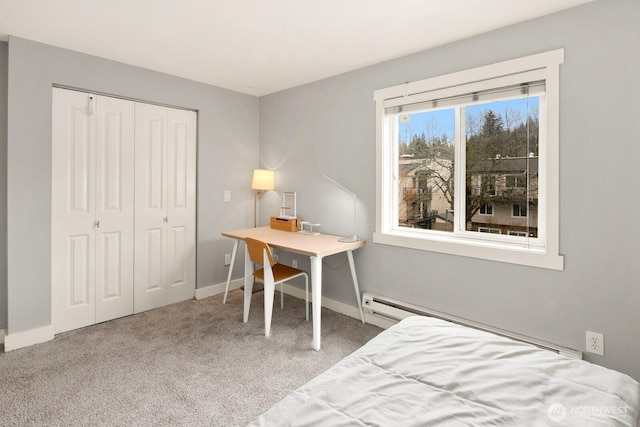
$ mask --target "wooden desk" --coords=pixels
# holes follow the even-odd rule
[[[233,231],[223,232],[223,236],[235,239],[227,282],[228,289],[239,241],[249,237],[264,241],[274,248],[307,256],[310,258],[311,270],[310,274],[312,295],[313,347],[316,351],[320,349],[321,343],[321,307],[322,285],[322,258],[346,251],[350,267],[358,307],[363,324],[364,316],[361,304],[361,299],[353,257],[353,251],[366,245],[366,241],[362,240],[345,243],[338,240],[342,237],[324,234],[312,236],[294,232],[288,232],[272,229],[268,227],[260,227]],[[244,312],[243,321],[247,323],[249,312],[253,279],[253,267],[245,245],[244,294]]]

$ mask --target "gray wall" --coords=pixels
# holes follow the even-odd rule
[[[249,188],[252,170],[259,165],[259,102],[257,98],[167,75],[98,58],[10,36],[8,55],[8,161],[3,163],[8,165],[8,314],[7,325],[9,334],[49,325],[51,321],[51,229],[50,224],[51,188],[51,102],[52,83],[142,100],[199,110],[198,144],[197,277],[198,288],[226,280],[223,254],[231,251],[232,242],[220,236],[220,231],[247,227],[252,220],[252,195]],[[223,203],[223,192],[227,189],[232,191],[232,202]],[[2,43],[0,50],[0,68],[3,63],[2,56],[7,47]]]
[[[322,178],[325,173],[359,194],[358,234],[370,242],[364,249],[357,251],[356,262],[362,291],[369,291],[582,350],[585,350],[585,330],[605,333],[605,357],[586,355],[587,360],[623,371],[640,380],[640,308],[640,251],[637,246],[640,235],[640,194],[637,174],[640,144],[637,128],[640,93],[640,3],[636,0],[602,0],[413,55],[267,96],[260,99],[260,154],[266,165],[277,167],[278,189],[298,191],[298,212],[303,219],[322,223],[321,232],[350,235],[352,209],[348,196]],[[565,270],[560,272],[375,244],[371,243],[375,217],[375,117],[373,90],[549,50],[565,48],[565,64],[561,67],[560,158],[561,176],[560,249],[565,258]],[[356,305],[344,260],[337,256],[326,259],[323,295]],[[263,207],[263,222],[268,212],[277,212],[279,199],[267,193]]]
[[[7,64],[8,44],[5,42],[0,42],[0,329],[6,329],[7,325],[7,237],[7,204],[7,182],[6,180],[7,174],[7,90],[8,79],[7,72],[8,69]]]

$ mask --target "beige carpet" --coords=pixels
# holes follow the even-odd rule
[[[52,342],[0,354],[0,426],[244,426],[283,397],[359,347],[381,331],[378,327],[363,324],[358,320],[324,309],[322,313],[322,351],[311,351],[312,323],[304,321],[304,302],[285,295],[285,309],[274,308],[271,338],[264,338],[262,293],[254,294],[250,318],[248,324],[242,324],[242,291],[230,292],[227,304],[223,306],[221,295],[198,301],[193,300],[58,335]]]

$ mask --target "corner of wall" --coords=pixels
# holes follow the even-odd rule
[[[0,329],[6,329],[7,327],[7,259],[7,131],[8,109],[8,43],[4,42],[0,42]],[[1,338],[4,343],[4,334],[0,334]]]

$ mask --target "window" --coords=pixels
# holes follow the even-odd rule
[[[478,227],[478,232],[483,233],[497,234],[501,234],[501,229],[492,228],[484,227]]]
[[[508,234],[511,235],[525,237],[527,236],[527,232],[521,231],[512,230],[508,230]]]
[[[480,215],[487,215],[492,216],[493,214],[493,205],[489,203],[485,203],[480,207],[479,212]]]
[[[523,175],[510,175],[506,176],[506,188],[510,189],[525,188],[527,187],[527,179],[526,175],[522,174]]]
[[[527,217],[527,209],[526,205],[514,204],[512,206],[512,217],[516,218],[517,217]]]
[[[563,259],[558,252],[558,130],[559,66],[563,61],[563,50],[545,53],[375,91],[377,118],[377,204],[374,242],[555,269],[563,269]],[[508,227],[516,227],[520,233],[500,233]]]

